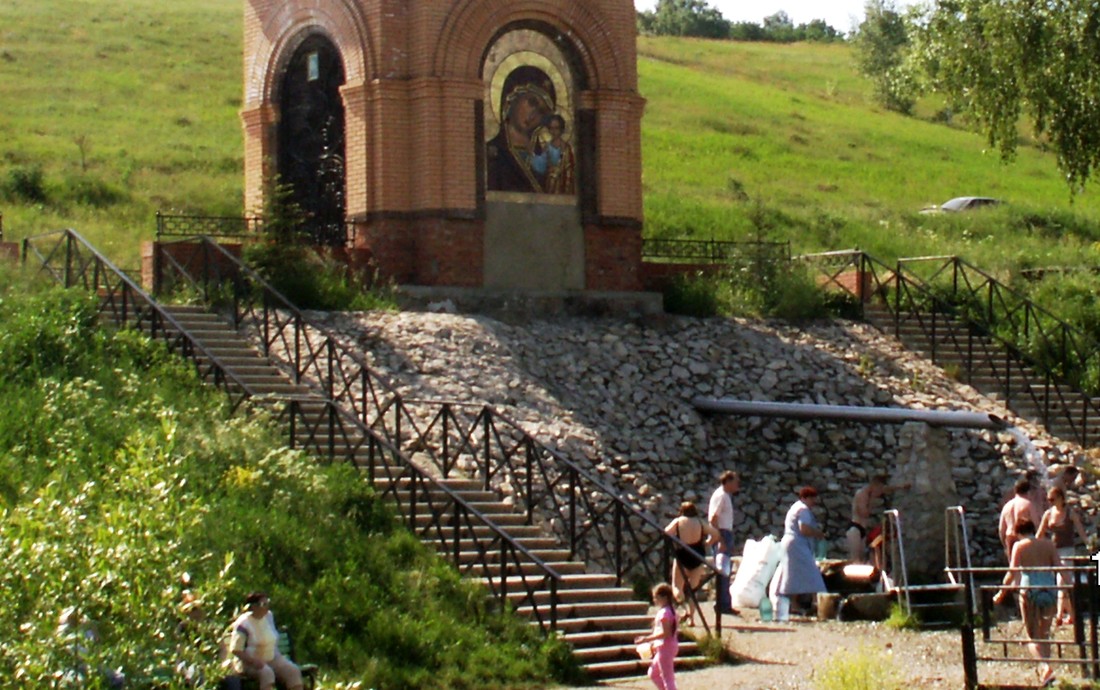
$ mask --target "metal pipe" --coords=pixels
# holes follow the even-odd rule
[[[691,403],[701,412],[730,415],[776,417],[792,419],[849,421],[864,423],[881,423],[900,424],[913,421],[926,423],[932,426],[1002,430],[1008,427],[1005,421],[993,414],[977,412],[930,410],[899,408],[849,406],[736,400],[728,398],[695,397]]]

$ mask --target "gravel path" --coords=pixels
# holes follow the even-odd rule
[[[864,658],[876,660],[881,668],[893,669],[898,680],[896,688],[927,688],[959,690],[964,687],[959,631],[894,631],[878,623],[801,620],[783,625],[736,619],[734,628],[724,630],[724,639],[743,661],[735,665],[716,666],[677,674],[678,690],[782,690],[819,688],[815,679],[847,652],[861,652]],[[979,667],[979,680],[983,683],[1017,684],[1034,687],[1038,685],[1034,664],[982,663]],[[611,687],[626,690],[652,690],[653,686],[645,677],[618,681],[588,690]],[[1019,637],[1022,633],[1019,620],[1002,623],[996,635],[1000,637]],[[1080,676],[1074,668],[1064,665],[1056,668],[1059,676],[1068,680]],[[1068,637],[1069,630],[1061,629],[1058,637]],[[755,611],[745,616],[755,618]],[[992,654],[987,649],[979,654]]]

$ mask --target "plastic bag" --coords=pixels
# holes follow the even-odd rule
[[[756,608],[767,593],[767,587],[778,565],[781,554],[780,545],[773,536],[769,535],[760,540],[750,540],[746,542],[740,566],[730,587],[731,602],[734,607],[747,608]]]

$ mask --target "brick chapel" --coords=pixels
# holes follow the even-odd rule
[[[251,212],[261,209],[272,178],[292,189],[294,198],[314,217],[348,220],[356,246],[369,249],[380,270],[400,283],[519,290],[631,291],[640,289],[642,207],[640,127],[644,101],[637,92],[635,10],[632,0],[246,0],[244,30],[245,205]]]

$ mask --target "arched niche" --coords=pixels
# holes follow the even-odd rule
[[[324,244],[344,244],[343,224],[346,213],[346,132],[344,104],[340,89],[345,84],[345,69],[340,53],[332,41],[321,32],[306,30],[299,38],[293,50],[288,50],[277,83],[274,98],[279,114],[276,135],[276,168],[279,184],[283,186],[288,196],[308,217],[308,223],[317,241]]]

